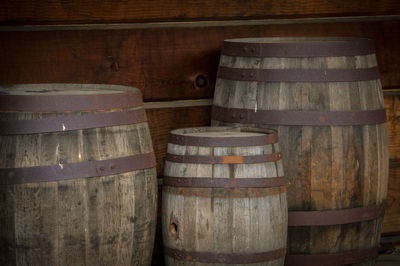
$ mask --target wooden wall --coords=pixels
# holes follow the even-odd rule
[[[2,0],[0,4],[0,84],[53,82],[123,84],[140,88],[143,93],[158,164],[157,168],[158,174],[162,175],[168,133],[171,129],[183,127],[208,125],[210,120],[210,106],[218,64],[221,42],[228,38],[264,36],[355,36],[373,38],[375,42],[383,87],[385,91],[385,105],[387,109],[391,164],[388,203],[383,232],[389,234],[400,233],[400,54],[400,1],[396,0],[295,0],[291,1],[269,0],[244,0],[166,1],[126,1],[96,0],[76,1]],[[155,252],[156,260],[161,257],[161,239],[158,235]],[[205,84],[199,84],[194,81],[199,75],[206,80]]]

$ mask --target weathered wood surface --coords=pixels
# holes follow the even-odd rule
[[[388,130],[389,145],[390,157],[391,160],[400,161],[400,89],[397,95],[392,95],[384,97],[384,101],[388,123],[387,122]]]
[[[163,186],[162,220],[164,245],[174,249],[199,252],[248,254],[268,251],[286,247],[287,206],[285,187],[262,188],[263,193],[258,197],[245,196],[240,198],[233,196],[237,189],[217,188],[185,188]],[[166,161],[165,175],[176,177],[193,177],[202,178],[206,177],[221,178],[254,178],[283,176],[282,162],[280,161],[255,164],[188,164]],[[213,147],[185,146],[168,143],[168,153],[182,155],[206,155],[221,156],[234,155],[238,156],[268,154],[279,151],[279,144],[275,144],[263,146],[241,147]],[[167,265],[213,265],[215,264],[179,261],[167,256],[166,261]],[[211,136],[214,132],[194,133],[198,130],[189,130],[178,134],[196,136]],[[283,265],[283,258],[268,262],[242,265]],[[233,132],[230,131],[226,131],[213,136],[219,137]],[[248,191],[249,195],[252,188],[240,188]],[[242,137],[246,133],[237,135]]]
[[[390,168],[389,171],[388,193],[386,202],[387,206],[384,219],[382,233],[393,234],[400,234],[400,196],[399,198],[400,192],[400,167],[396,168]]]
[[[111,30],[48,31],[44,32],[0,32],[0,84],[37,83],[46,82],[118,84],[136,87],[142,90],[145,101],[187,99],[212,98],[221,46],[223,39],[256,36],[356,36],[373,38],[375,41],[383,88],[400,87],[400,78],[398,71],[400,64],[400,27],[400,21],[376,21],[374,22],[323,23],[244,26],[171,28],[159,28]],[[201,87],[193,85],[196,74],[204,74],[208,79],[208,85]]]
[[[115,1],[107,0],[97,1],[93,0],[85,1],[67,1],[53,0],[44,2],[37,0],[32,1],[24,0],[17,1],[3,0],[0,4],[0,24],[49,24],[98,23],[110,23],[154,21],[176,21],[246,19],[265,18],[336,16],[358,15],[356,16],[399,14],[400,6],[397,0],[383,0],[379,1],[369,0],[365,1],[355,0],[344,1],[336,0],[296,0],[285,2],[277,0],[269,1],[265,0],[261,1],[232,1],[222,0],[214,1],[210,0],[201,2],[193,0],[183,1],[170,1],[166,0],[150,1]]]
[[[151,260],[156,222],[157,187],[155,167],[115,175],[47,182],[10,185],[0,185],[0,265],[149,265]],[[6,168],[64,164],[92,160],[103,160],[150,152],[153,151],[147,122],[138,124],[42,134],[0,136],[0,146],[2,151],[0,157],[0,168]],[[1,112],[1,120],[14,119],[19,120],[63,116],[67,113],[55,112],[45,113]]]
[[[258,127],[276,128],[279,132],[284,166],[288,181],[288,199],[289,211],[336,210],[381,204],[386,199],[388,176],[388,151],[386,123],[374,125],[362,126],[326,126],[322,127],[300,126],[278,126],[257,124]],[[257,106],[258,110],[323,110],[327,111],[348,110],[370,110],[383,108],[383,98],[379,80],[352,82],[276,83],[258,82],[242,82],[217,79],[214,104],[220,106],[253,109]],[[312,227],[290,227],[288,234],[288,252],[293,254],[300,253],[334,253],[352,250],[366,249],[378,245],[382,218],[366,222],[343,225]],[[307,68],[338,69],[374,67],[377,63],[375,57],[369,56],[346,57],[284,58],[237,58],[226,56],[221,57],[220,65],[237,68],[241,67],[266,69]],[[231,125],[228,123],[213,121],[211,125]]]

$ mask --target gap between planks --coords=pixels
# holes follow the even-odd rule
[[[302,24],[325,23],[363,22],[376,21],[383,21],[400,20],[400,15],[385,15],[383,16],[364,16],[342,17],[330,17],[308,18],[284,19],[245,20],[213,21],[174,22],[160,22],[138,23],[105,24],[80,24],[58,25],[34,25],[12,26],[0,26],[0,32],[25,31],[53,31],[76,30],[110,30],[133,29],[160,28],[176,28],[199,27],[212,27],[235,26],[252,26],[278,24]]]

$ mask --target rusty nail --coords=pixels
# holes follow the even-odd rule
[[[115,165],[111,165],[110,168],[112,170],[113,170],[117,167]]]
[[[105,170],[104,166],[102,166],[98,169],[101,171],[104,171]]]

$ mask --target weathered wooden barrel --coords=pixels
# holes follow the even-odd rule
[[[150,265],[154,239],[157,197],[155,160],[145,112],[142,106],[142,97],[138,88],[110,85],[47,84],[28,85],[1,86],[0,94],[0,265]]]
[[[338,265],[345,264],[372,265],[377,254],[387,189],[388,173],[388,148],[384,106],[373,42],[367,39],[347,38],[250,38],[226,40],[223,44],[216,86],[212,118],[212,125],[249,125],[276,129],[279,133],[284,168],[287,179],[289,219],[287,265]]]
[[[167,265],[229,265],[233,264],[250,265],[283,265],[285,253],[287,229],[287,204],[285,183],[276,131],[247,128],[213,127],[176,129],[170,133],[163,181],[162,222],[164,249]]]

